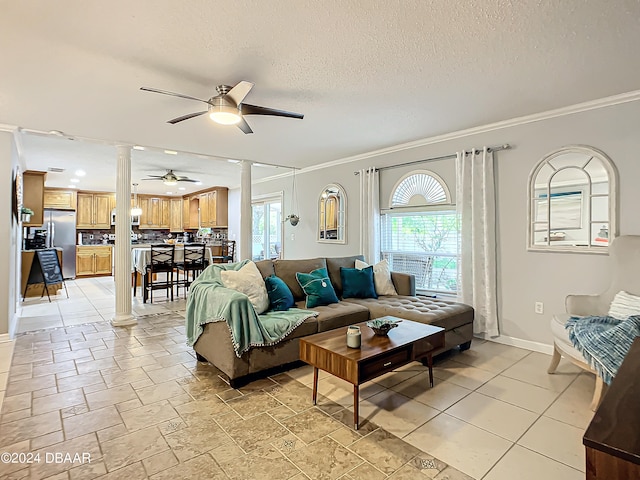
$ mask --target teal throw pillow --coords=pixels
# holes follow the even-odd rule
[[[285,282],[280,278],[274,275],[271,275],[265,279],[265,284],[269,299],[269,310],[278,311],[285,311],[294,306],[295,304],[293,296],[291,291]]]
[[[306,308],[310,308],[327,305],[339,302],[334,289],[329,278],[326,268],[320,268],[308,273],[296,272],[296,278],[306,296]]]
[[[370,266],[362,269],[340,267],[340,273],[343,290],[342,298],[378,298],[376,292],[374,283],[373,266]]]

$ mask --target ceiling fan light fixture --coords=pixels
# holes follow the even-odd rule
[[[239,113],[237,108],[231,106],[225,105],[211,105],[209,108],[209,115],[211,119],[215,122],[219,124],[226,125],[235,125],[239,123],[242,119]]]
[[[168,178],[163,180],[164,185],[170,186],[174,186],[177,185],[177,181],[176,179]]]

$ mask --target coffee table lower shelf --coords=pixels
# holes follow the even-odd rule
[[[428,367],[430,387],[433,387],[432,353],[444,346],[444,328],[403,320],[398,327],[391,330],[387,336],[377,336],[364,322],[359,324],[362,336],[360,349],[346,347],[346,327],[311,335],[300,339],[300,359],[314,367],[313,396],[313,404],[317,404],[318,370],[320,369],[353,384],[354,408],[354,430],[359,428],[359,386],[364,383],[418,359]]]

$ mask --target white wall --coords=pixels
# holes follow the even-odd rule
[[[544,155],[560,147],[573,144],[586,144],[604,151],[619,169],[620,234],[640,234],[640,219],[637,215],[637,206],[640,202],[640,189],[636,186],[640,178],[640,136],[636,133],[640,122],[640,100],[508,127],[338,165],[297,175],[297,183],[300,223],[297,227],[285,226],[285,258],[305,258],[317,256],[337,256],[359,254],[359,182],[353,171],[370,166],[379,167],[448,154],[466,148],[509,143],[513,149],[496,153],[496,180],[498,203],[498,263],[500,324],[501,334],[525,340],[550,344],[552,339],[548,324],[552,313],[564,311],[564,297],[570,293],[597,293],[604,289],[608,278],[608,257],[601,255],[527,252],[527,183],[529,173]],[[347,245],[334,245],[316,242],[317,203],[320,192],[328,183],[340,183],[347,193]],[[285,213],[290,210],[291,178],[253,184],[253,195],[285,190]],[[382,189],[388,191],[401,176],[417,166],[393,169],[383,172]],[[455,187],[450,181],[453,161],[426,163],[424,167],[442,175],[454,191]],[[545,315],[534,314],[536,300],[544,303]],[[295,233],[295,240],[291,240],[290,233]]]
[[[12,193],[13,171],[20,164],[12,132],[0,130],[0,195],[0,210],[4,219],[0,224],[5,225],[0,231],[0,265],[6,265],[5,275],[0,275],[0,341],[8,335],[15,333],[17,318],[16,312],[19,296],[21,235],[19,224],[13,215],[12,206]]]

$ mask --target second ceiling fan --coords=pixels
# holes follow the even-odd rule
[[[175,185],[179,182],[184,182],[201,183],[200,181],[195,179],[191,179],[185,176],[179,176],[174,173],[172,169],[167,169],[167,173],[163,175],[147,175],[153,178],[143,178],[142,181],[157,180],[161,180],[166,185],[170,186]]]
[[[183,94],[146,87],[141,87],[141,90],[193,100],[208,104],[207,110],[188,114],[170,120],[166,123],[175,124],[208,113],[211,119],[218,123],[225,125],[237,125],[246,135],[254,132],[244,118],[245,115],[265,115],[286,117],[290,118],[303,119],[303,114],[243,103],[245,98],[254,86],[252,82],[242,81],[233,87],[226,85],[220,85],[216,87],[217,95],[205,100]]]

